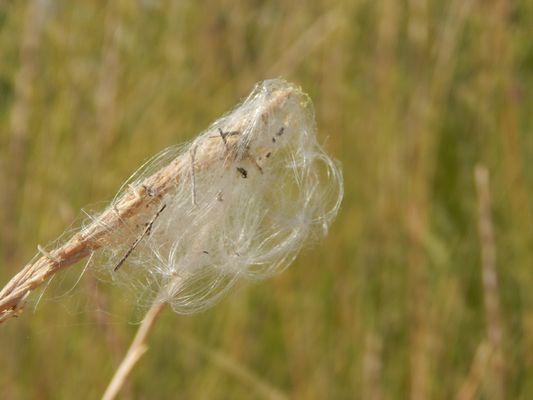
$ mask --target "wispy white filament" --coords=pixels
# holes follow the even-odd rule
[[[282,80],[268,80],[259,84],[242,104],[215,122],[189,144],[164,150],[144,165],[126,182],[109,207],[113,208],[124,193],[137,190],[159,199],[157,207],[147,208],[146,212],[124,221],[122,228],[106,238],[95,260],[107,270],[115,282],[131,284],[145,296],[170,303],[177,313],[191,313],[210,307],[239,279],[263,279],[288,267],[307,240],[325,235],[338,210],[343,196],[342,174],[336,163],[327,155],[317,141],[313,107],[309,97],[294,86]],[[171,189],[160,196],[144,183],[152,174],[173,162],[184,164]]]

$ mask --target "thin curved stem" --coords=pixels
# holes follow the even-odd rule
[[[114,400],[126,382],[136,364],[148,349],[147,339],[153,328],[160,314],[166,306],[165,302],[155,301],[144,317],[134,338],[124,358],[117,369],[101,400]]]

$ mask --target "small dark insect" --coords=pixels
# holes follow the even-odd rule
[[[276,141],[275,137],[272,137],[272,142],[275,143]]]
[[[166,204],[163,204],[162,206],[150,221],[147,223],[145,228],[141,235],[138,237],[126,253],[113,269],[116,271],[123,265],[126,260],[139,244],[145,236],[150,234],[155,221],[163,211],[166,207]]]
[[[246,179],[248,175],[248,174],[247,170],[241,167],[237,167],[237,171],[241,174],[242,177]]]
[[[271,156],[271,152],[268,152],[265,157],[268,158]]]
[[[209,255],[209,252],[204,250],[203,253],[207,255]]]

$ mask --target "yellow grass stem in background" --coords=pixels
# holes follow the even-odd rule
[[[490,389],[491,397],[495,399],[505,399],[505,361],[503,357],[503,334],[498,278],[498,273],[496,267],[496,247],[492,220],[489,172],[484,165],[476,165],[474,172],[474,176],[478,198],[478,227],[481,252],[482,279],[487,333],[487,340],[494,354],[491,361],[491,373],[487,385]]]

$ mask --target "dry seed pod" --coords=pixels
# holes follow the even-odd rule
[[[188,145],[166,150],[154,158],[132,176],[122,187],[125,192],[137,192],[138,196],[157,198],[153,205],[127,221],[101,244],[104,264],[116,281],[132,283],[138,291],[158,296],[160,301],[169,302],[177,313],[192,313],[210,306],[240,278],[261,279],[280,271],[290,264],[307,239],[326,232],[339,208],[343,193],[342,176],[338,167],[317,142],[313,108],[310,99],[295,86],[280,80],[269,80],[259,84],[241,105],[214,123]],[[172,186],[164,193],[159,193],[153,182],[153,174],[176,162],[180,164]],[[113,208],[125,194],[119,193],[109,209]]]
[[[28,295],[58,272],[87,257],[91,257],[91,267],[106,271],[114,281],[135,288],[135,293],[151,302],[169,302],[177,313],[190,313],[212,306],[239,278],[256,279],[267,277],[287,267],[309,239],[326,233],[339,208],[343,195],[342,173],[335,163],[317,143],[314,113],[310,99],[298,88],[282,80],[269,80],[260,83],[240,106],[215,122],[189,144],[164,150],[139,169],[123,186],[110,205],[103,211],[91,217],[79,232],[62,244],[48,249],[40,248],[40,254],[20,271],[0,292],[0,322],[19,313]]]

